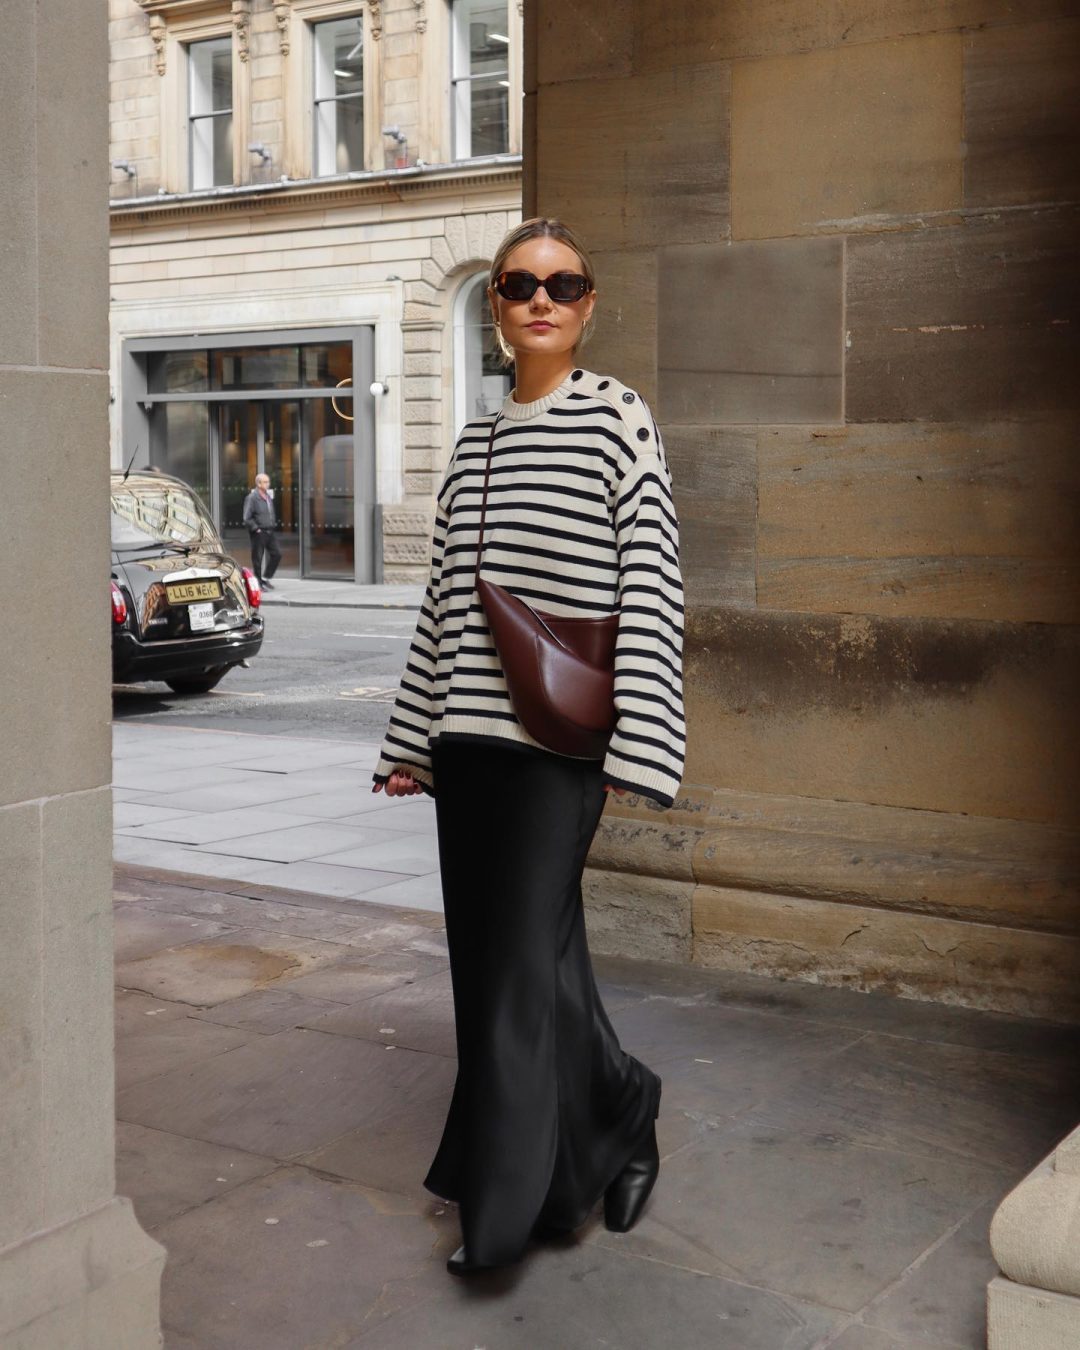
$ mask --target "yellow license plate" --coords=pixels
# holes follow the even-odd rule
[[[166,584],[166,593],[170,604],[183,604],[220,598],[222,593],[220,580],[215,579],[210,580],[194,581],[180,583]]]

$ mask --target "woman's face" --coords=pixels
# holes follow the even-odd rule
[[[494,315],[504,339],[516,352],[554,354],[572,351],[580,339],[583,325],[592,312],[596,299],[596,291],[591,291],[580,300],[568,303],[553,302],[542,285],[528,301],[508,301],[490,286],[487,293]],[[576,252],[563,242],[549,237],[538,237],[524,242],[509,254],[502,269],[529,271],[541,280],[556,272],[583,273],[581,261]]]

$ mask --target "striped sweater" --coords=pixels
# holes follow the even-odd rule
[[[474,579],[483,478],[492,421],[496,420],[481,573],[537,608],[562,616],[620,614],[615,661],[616,724],[604,761],[604,780],[671,806],[681,780],[686,745],[682,685],[683,600],[678,531],[668,466],[657,425],[641,396],[614,379],[577,368],[550,394],[524,405],[507,395],[499,414],[474,419],[462,428],[438,496],[428,585],[373,780],[385,783],[395,768],[408,768],[427,793],[435,795],[430,747],[440,738],[494,740],[542,749],[515,717]]]

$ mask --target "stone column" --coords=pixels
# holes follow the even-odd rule
[[[129,1202],[114,1195],[108,549],[107,141],[107,7],[103,0],[7,0],[0,63],[6,119],[0,162],[0,500],[0,980],[0,1343],[8,1350],[135,1350],[160,1345],[158,1292],[165,1251],[138,1228]]]
[[[1005,1198],[995,1215],[990,1230],[991,1247],[1002,1273],[990,1283],[988,1294],[989,1350],[1074,1350],[1080,1343],[1080,1129],[1076,1130]]]

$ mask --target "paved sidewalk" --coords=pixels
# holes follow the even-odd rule
[[[224,881],[204,885],[178,874],[120,865],[116,885],[119,1189],[169,1251],[162,1297],[167,1350],[815,1350],[978,1350],[985,1345],[984,1290],[994,1270],[985,1235],[996,1203],[1075,1124],[1077,1032],[998,1016],[716,972],[596,958],[602,996],[623,1044],[662,1075],[661,1178],[645,1215],[630,1235],[609,1234],[597,1215],[572,1238],[535,1246],[522,1267],[465,1283],[444,1271],[460,1232],[456,1209],[421,1188],[447,1109],[455,1069],[452,1002],[441,916],[372,902],[380,887],[359,898]]]
[[[114,856],[117,861],[238,882],[257,882],[321,895],[356,898],[442,913],[432,798],[425,796],[393,798],[371,793],[371,776],[379,748],[374,744],[117,722],[114,727]]]
[[[338,581],[325,581],[275,576],[272,591],[263,592],[263,603],[269,606],[284,605],[319,608],[403,609],[415,611],[419,608],[424,590],[424,585],[367,585]]]

